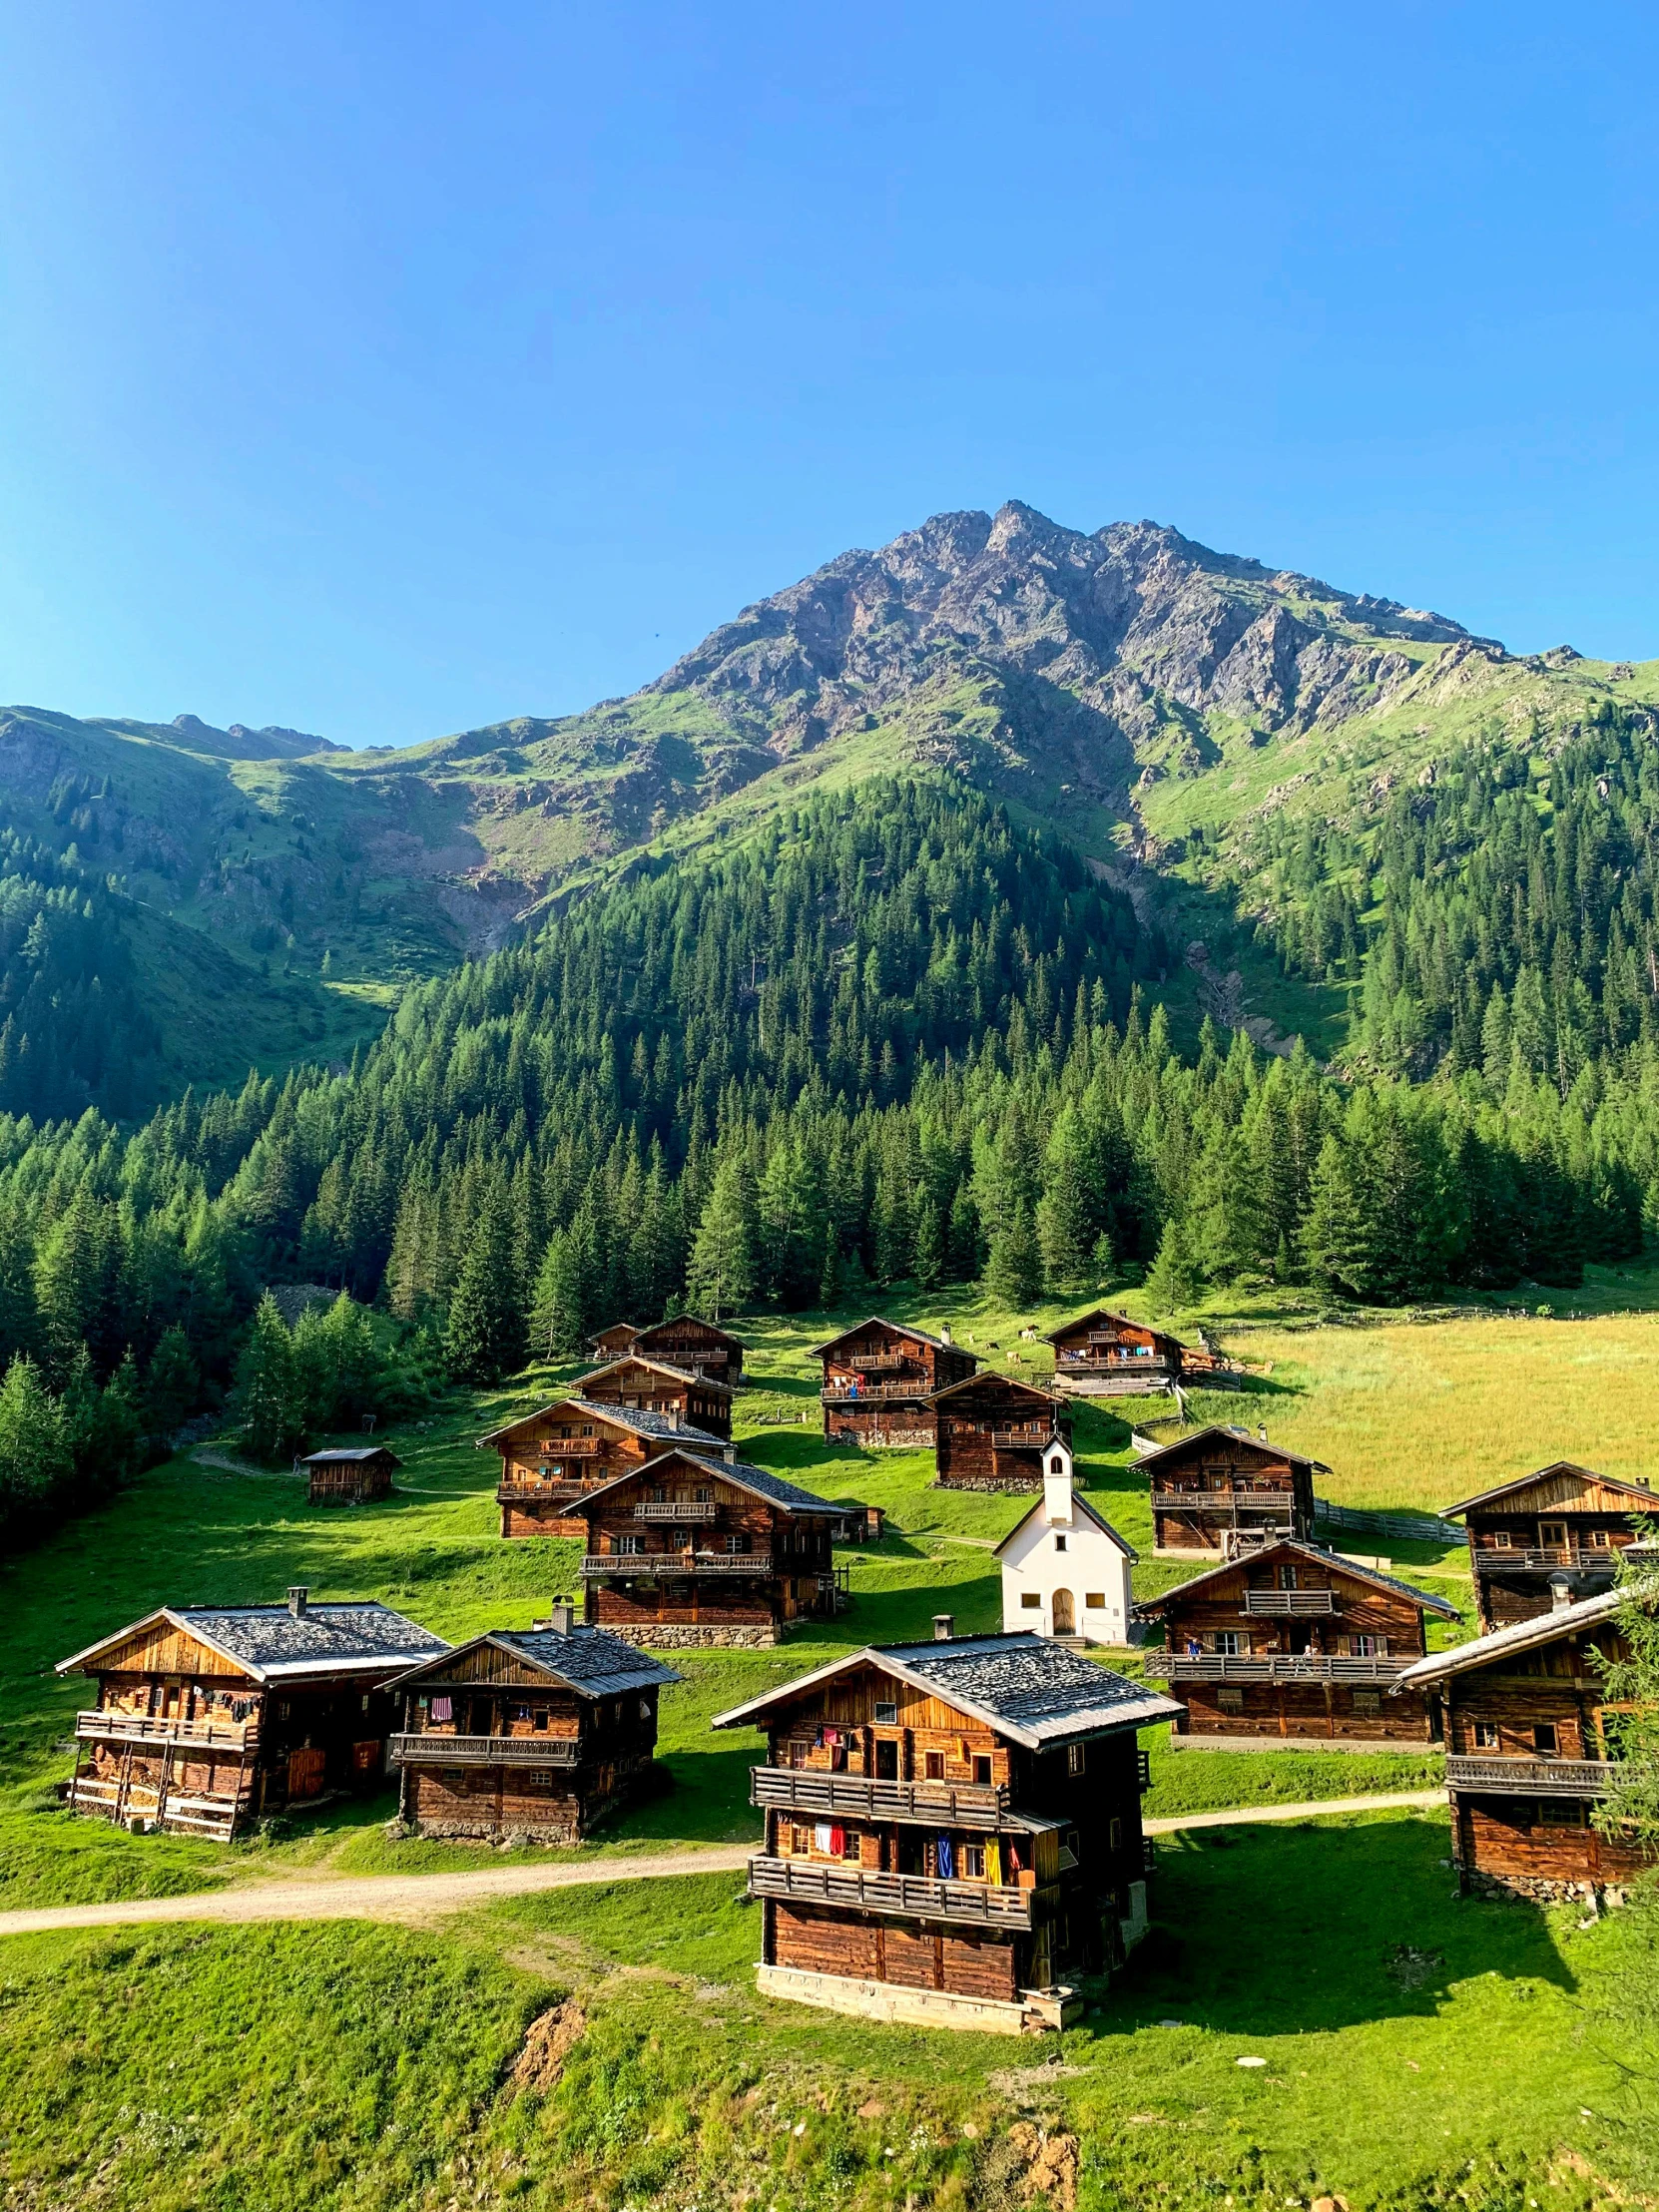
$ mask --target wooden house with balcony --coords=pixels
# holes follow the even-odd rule
[[[385,1445],[330,1446],[301,1458],[298,1463],[307,1473],[307,1501],[312,1504],[353,1504],[376,1501],[390,1494],[393,1473],[402,1463]]]
[[[936,1437],[931,1400],[937,1389],[975,1374],[977,1358],[955,1346],[947,1333],[937,1336],[873,1316],[813,1352],[823,1363],[824,1433],[827,1441],[856,1442],[867,1447],[931,1448]]]
[[[1592,1825],[1591,1814],[1609,1787],[1616,1750],[1601,1663],[1629,1655],[1618,1619],[1623,1593],[1611,1588],[1572,1603],[1563,1585],[1551,1610],[1419,1661],[1399,1679],[1396,1694],[1426,1697],[1437,1706],[1445,1750],[1454,1860],[1463,1890],[1544,1900],[1591,1896],[1608,1886],[1620,1888],[1653,1870],[1654,1861],[1633,1838],[1608,1838]]]
[[[1165,1624],[1166,1648],[1146,1654],[1146,1674],[1164,1680],[1183,1710],[1172,1730],[1171,1746],[1187,1748],[1317,1748],[1373,1751],[1391,1744],[1426,1745],[1434,1739],[1432,1717],[1422,1695],[1389,1695],[1403,1673],[1426,1652],[1426,1618],[1457,1619],[1457,1609],[1437,1596],[1304,1542],[1286,1539],[1251,1550],[1139,1605],[1141,1617]]]
[[[590,1348],[603,1363],[631,1353],[722,1382],[734,1389],[743,1386],[745,1347],[741,1339],[695,1316],[682,1316],[642,1327],[628,1322],[615,1323],[589,1340]]]
[[[1104,1309],[1095,1309],[1043,1338],[1054,1350],[1054,1390],[1078,1396],[1110,1396],[1170,1391],[1182,1381],[1184,1349],[1179,1339]]]
[[[1637,1519],[1659,1513],[1659,1504],[1647,1482],[1611,1478],[1571,1462],[1560,1461],[1446,1507],[1446,1517],[1464,1519],[1480,1624],[1486,1632],[1551,1611],[1551,1585],[1563,1574],[1572,1596],[1589,1596],[1612,1585],[1622,1550],[1638,1539]]]
[[[590,1402],[675,1416],[685,1425],[727,1441],[731,1439],[733,1390],[728,1384],[638,1354],[627,1354],[582,1377],[577,1386],[582,1397]]]
[[[1047,1447],[1057,1441],[1069,1451],[1071,1418],[1048,1389],[987,1370],[940,1389],[930,1401],[935,1423],[935,1486],[976,1491],[1038,1492],[1042,1488]]]
[[[658,1648],[774,1645],[794,1622],[833,1618],[846,1603],[846,1570],[831,1559],[832,1526],[847,1510],[761,1468],[677,1447],[586,1496],[582,1502],[586,1539],[582,1568],[587,1622]]]
[[[298,1808],[328,1793],[378,1789],[395,1708],[386,1686],[412,1663],[446,1651],[444,1641],[383,1604],[369,1602],[311,1604],[307,1588],[295,1586],[281,1605],[161,1608],[58,1664],[58,1674],[83,1673],[98,1681],[97,1705],[76,1715],[76,1769],[65,1796],[72,1811],[125,1826],[229,1840],[274,1811]]]
[[[551,1402],[479,1438],[477,1446],[497,1449],[502,1463],[497,1493],[503,1538],[586,1535],[582,1506],[587,1495],[646,1462],[677,1441],[717,1456],[730,1448],[723,1437],[685,1421],[677,1412],[602,1402],[579,1395]]]
[[[1148,1454],[1139,1462],[1148,1475],[1156,1556],[1232,1555],[1287,1536],[1308,1544],[1314,1538],[1316,1507],[1313,1476],[1330,1471],[1323,1462],[1269,1443],[1266,1431],[1216,1423]]]
[[[682,1677],[612,1634],[577,1623],[571,1606],[560,1603],[547,1623],[528,1630],[492,1631],[413,1667],[391,1686],[400,1708],[398,1729],[388,1741],[388,1762],[400,1776],[400,1818],[421,1836],[573,1845],[652,1781],[660,1689]]]
[[[762,1991],[876,2019],[1016,2032],[1065,2025],[1078,2009],[1070,1977],[1112,1967],[1146,1925],[1146,1855],[1139,1804],[1148,1773],[1136,1730],[1175,1714],[1171,1701],[1046,1638],[1025,1634],[955,1638],[949,1616],[939,1617],[934,1642],[862,1648],[716,1718],[715,1728],[758,1727],[766,1733],[765,1763],[752,1770],[752,1799],[765,1817],[763,1846],[749,1864],[749,1893],[762,1902]]]

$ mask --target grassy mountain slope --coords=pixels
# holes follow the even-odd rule
[[[1523,660],[1445,618],[1212,551],[1151,522],[1076,533],[1014,502],[999,512],[942,514],[876,552],[850,552],[723,625],[642,692],[560,720],[525,718],[399,750],[350,753],[292,731],[92,722],[21,708],[0,717],[0,784],[9,823],[116,874],[144,905],[277,970],[315,978],[326,949],[333,978],[397,984],[503,942],[542,907],[649,845],[689,851],[756,826],[810,785],[847,783],[906,764],[961,776],[1004,799],[1018,818],[1057,828],[1151,914],[1184,954],[1164,988],[1177,1018],[1206,1009],[1263,1037],[1300,1030],[1325,1051],[1341,1041],[1347,997],[1340,989],[1285,976],[1255,940],[1251,842],[1269,816],[1362,826],[1456,745],[1512,744],[1548,757],[1610,703],[1648,713],[1659,705],[1659,666],[1588,662],[1566,649]]]

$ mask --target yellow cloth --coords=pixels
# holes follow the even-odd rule
[[[1001,1887],[1002,1881],[1000,1843],[995,1839],[988,1839],[985,1848],[985,1865],[987,1883]]]

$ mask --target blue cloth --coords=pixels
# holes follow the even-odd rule
[[[938,1879],[949,1880],[953,1879],[953,1853],[950,1838],[942,1833],[937,1839],[937,1853]]]

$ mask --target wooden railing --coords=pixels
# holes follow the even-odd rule
[[[1017,1448],[1024,1449],[1040,1449],[1055,1432],[1051,1423],[1032,1423],[1022,1427],[994,1430],[989,1434],[993,1449]]]
[[[1449,1788],[1506,1794],[1594,1797],[1604,1794],[1615,1774],[1615,1767],[1609,1762],[1561,1760],[1522,1756],[1479,1756],[1452,1755],[1446,1758],[1446,1780]]]
[[[808,1901],[909,1919],[1028,1931],[1033,1925],[1034,1893],[1031,1889],[887,1874],[842,1865],[758,1856],[749,1861],[749,1893],[757,1897]]]
[[[539,1503],[559,1505],[574,1505],[587,1493],[582,1485],[565,1483],[501,1482],[495,1493],[498,1503]]]
[[[858,1373],[880,1374],[902,1371],[906,1357],[899,1353],[883,1353],[879,1354],[851,1356],[845,1364]]]
[[[256,1752],[259,1744],[259,1724],[141,1715],[103,1709],[78,1712],[75,1733],[78,1739],[197,1749],[222,1749],[239,1754]]]
[[[860,1383],[856,1385],[837,1383],[826,1385],[820,1392],[821,1402],[835,1404],[923,1399],[930,1393],[931,1385],[925,1377],[918,1376],[908,1381],[883,1383]]]
[[[1143,1671],[1149,1676],[1174,1681],[1205,1681],[1246,1683],[1392,1683],[1412,1661],[1408,1658],[1371,1658],[1301,1654],[1240,1655],[1151,1652],[1144,1658]]]
[[[788,1562],[776,1563],[770,1552],[727,1554],[691,1552],[645,1551],[634,1553],[615,1552],[584,1556],[581,1571],[585,1577],[630,1574],[659,1578],[676,1578],[694,1576],[753,1575],[771,1576],[774,1572],[790,1571]],[[796,1571],[804,1573],[819,1571],[803,1562]]]
[[[414,1733],[394,1734],[389,1738],[387,1756],[391,1765],[465,1764],[573,1768],[581,1762],[581,1743],[577,1737],[519,1737],[445,1734],[433,1729]]]
[[[1546,1572],[1560,1570],[1604,1573],[1610,1576],[1616,1573],[1620,1555],[1618,1548],[1542,1547],[1527,1549],[1508,1549],[1478,1543],[1473,1554],[1476,1572]]]
[[[1244,1610],[1247,1615],[1283,1617],[1302,1617],[1334,1614],[1341,1609],[1337,1593],[1331,1589],[1247,1589],[1244,1595]]]
[[[162,1788],[123,1777],[99,1778],[83,1774],[71,1783],[66,1801],[72,1811],[122,1824],[139,1820],[168,1830],[227,1842],[233,1834],[238,1813],[246,1799],[230,1793],[207,1793]]]
[[[914,1824],[999,1828],[1008,1813],[1008,1791],[1004,1786],[960,1785],[937,1781],[901,1781],[874,1779],[822,1771],[758,1767],[751,1770],[751,1804],[817,1816],[844,1815]]]
[[[634,1508],[634,1517],[639,1520],[681,1523],[706,1523],[715,1520],[718,1508],[713,1501],[652,1501],[637,1503]]]
[[[595,1456],[601,1448],[602,1439],[596,1436],[571,1436],[567,1438],[550,1439],[536,1449],[536,1455],[551,1460]]]
[[[1262,1488],[1230,1491],[1212,1490],[1151,1490],[1149,1503],[1155,1512],[1193,1513],[1202,1516],[1226,1515],[1235,1516],[1241,1511],[1255,1513],[1275,1512],[1289,1522],[1294,1518],[1295,1499],[1291,1489]]]

